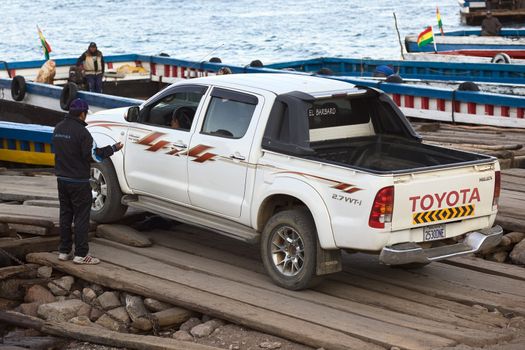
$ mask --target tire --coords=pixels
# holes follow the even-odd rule
[[[472,82],[462,82],[458,87],[457,91],[480,91],[479,87],[476,83]]]
[[[127,210],[127,206],[122,205],[121,201],[123,196],[114,167],[109,159],[105,159],[102,163],[93,163],[91,166],[91,182],[93,197],[93,201],[91,209],[91,219],[98,223],[110,223],[118,220],[122,218]]]
[[[69,106],[70,104],[77,96],[79,88],[78,88],[77,84],[76,84],[72,82],[68,82],[63,88],[60,98],[60,105],[63,110],[69,110]]]
[[[21,101],[25,98],[26,90],[26,85],[25,78],[22,76],[16,76],[12,79],[11,88],[11,95],[14,101]]]
[[[502,64],[507,64],[511,63],[511,59],[509,55],[505,53],[498,53],[492,58],[491,63]]]
[[[300,290],[313,287],[322,281],[322,277],[316,276],[317,234],[314,221],[311,215],[307,209],[294,209],[279,212],[273,215],[267,223],[263,231],[261,239],[261,256],[267,273],[276,284],[284,288],[291,290]],[[279,264],[278,261],[283,261],[287,254],[290,253],[290,248],[300,248],[302,251],[302,265],[300,259],[297,259],[297,266],[290,260],[291,266],[287,262],[283,265]],[[283,236],[289,238],[298,237],[299,241],[296,242],[296,246],[288,244],[286,248],[283,240]],[[276,247],[279,243],[283,249],[280,253],[272,252],[272,247]],[[293,250],[293,254],[298,257],[297,250]],[[298,270],[294,272],[294,267],[298,266]]]

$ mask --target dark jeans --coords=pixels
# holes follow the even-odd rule
[[[82,183],[64,181],[59,179],[58,182],[58,190],[60,206],[60,239],[59,252],[68,254],[72,251],[73,235],[72,225],[74,221],[75,241],[75,256],[79,256],[83,257],[87,255],[89,250],[88,241],[88,235],[90,224],[90,214],[92,199],[91,187],[88,182]]]
[[[102,93],[102,80],[103,74],[99,74],[95,75],[94,74],[90,74],[85,76],[88,86],[90,92]]]

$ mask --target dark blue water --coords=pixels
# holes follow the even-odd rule
[[[292,1],[268,0],[264,1],[248,0],[169,1],[165,0],[81,0],[1,0],[0,5],[0,60],[26,60],[43,58],[36,30],[37,24],[41,27],[53,49],[51,57],[68,57],[80,55],[91,41],[96,41],[103,54],[137,53],[154,54],[165,52],[174,57],[195,60],[203,60],[213,56],[221,57],[224,62],[246,64],[256,58],[266,63],[323,56],[346,57],[400,58],[400,51],[392,13],[396,12],[402,38],[409,34],[417,34],[427,25],[436,25],[435,6],[438,1],[404,0],[352,0],[316,1],[312,0]],[[457,0],[439,1],[445,30],[461,29]]]

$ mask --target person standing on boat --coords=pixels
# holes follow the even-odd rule
[[[102,78],[104,73],[105,67],[104,59],[102,53],[97,48],[97,43],[91,42],[87,50],[78,58],[77,62],[77,66],[83,66],[85,73],[85,77],[88,85],[89,91],[93,92],[102,93]]]
[[[59,203],[60,241],[58,259],[63,261],[72,260],[77,264],[98,264],[100,260],[89,255],[88,236],[90,225],[90,213],[92,202],[92,189],[90,183],[90,162],[99,162],[111,156],[123,147],[121,143],[98,148],[86,126],[85,121],[89,107],[85,100],[78,98],[71,102],[69,112],[63,120],[57,124],[53,132],[52,141],[55,152],[55,169],[57,180]],[[74,223],[74,240],[75,246],[74,255],[72,251],[73,239],[72,223]]]
[[[501,31],[502,26],[500,22],[497,18],[492,15],[491,11],[487,11],[486,16],[486,18],[482,21],[481,30],[481,35],[484,36],[496,36],[500,34],[500,29]]]

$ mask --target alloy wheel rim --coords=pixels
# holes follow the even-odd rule
[[[95,168],[91,168],[91,175],[90,182],[92,190],[92,210],[97,211],[101,210],[103,208],[107,198],[107,183],[105,178],[103,174],[99,169]]]
[[[304,243],[300,234],[293,228],[289,226],[282,226],[274,232],[271,241],[271,252],[274,265],[279,272],[284,275],[290,277],[295,276],[303,270],[304,262]]]

